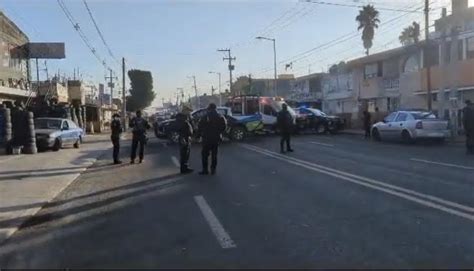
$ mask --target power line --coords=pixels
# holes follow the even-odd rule
[[[106,41],[93,15],[86,1],[87,0],[83,0],[83,2],[93,23],[95,27],[95,28],[99,35],[110,56],[118,63],[119,62],[113,53]]]
[[[362,8],[365,6],[361,5],[349,4],[336,3],[332,3],[323,1],[307,0],[300,0],[300,1],[314,4],[325,5],[336,6],[345,7],[349,7]],[[412,13],[417,12],[419,11],[415,11],[405,10],[393,8],[377,7],[378,10],[392,11],[401,12]]]
[[[63,12],[71,23],[73,27],[91,52],[102,65],[107,69],[112,69],[107,65],[106,61],[99,56],[96,49],[93,47],[87,37],[82,30],[77,22],[74,18],[70,11],[68,9],[63,2],[63,0],[57,0],[57,1]]]

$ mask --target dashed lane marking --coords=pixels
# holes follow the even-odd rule
[[[474,167],[465,166],[453,164],[441,162],[438,162],[421,159],[413,158],[409,159],[412,161],[413,161],[425,163],[439,165],[456,168],[471,170],[474,170]]]
[[[218,241],[222,248],[227,249],[236,247],[236,245],[217,218],[211,208],[208,204],[205,199],[202,195],[197,195],[199,196],[194,196],[194,199],[211,229]]]
[[[334,147],[334,146],[333,144],[329,144],[313,141],[312,141],[309,143],[323,146],[330,147]]]

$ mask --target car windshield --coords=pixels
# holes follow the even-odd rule
[[[436,119],[437,117],[433,113],[427,112],[412,112],[411,114],[415,120],[428,119]]]
[[[35,119],[34,123],[36,129],[52,129],[59,130],[61,127],[62,120],[50,119]]]

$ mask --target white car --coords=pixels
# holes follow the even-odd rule
[[[381,122],[374,124],[371,129],[372,138],[377,141],[386,140],[401,140],[407,143],[413,142],[419,139],[433,139],[442,142],[448,137],[450,133],[448,125],[448,121],[439,119],[432,112],[422,111],[398,111],[390,114]]]

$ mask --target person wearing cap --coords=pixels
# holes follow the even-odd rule
[[[207,115],[203,117],[200,121],[198,125],[198,129],[200,134],[202,138],[202,171],[198,173],[201,175],[209,175],[209,170],[208,163],[209,155],[211,155],[211,173],[213,176],[216,172],[217,162],[218,146],[222,139],[222,134],[226,129],[227,125],[226,120],[222,115],[217,112],[217,108],[215,104],[211,102],[207,109]]]
[[[463,110],[463,124],[465,132],[466,138],[466,142],[467,154],[472,155],[474,155],[474,105],[470,100],[466,100],[466,105]]]
[[[278,111],[277,120],[277,126],[280,131],[281,135],[280,146],[280,151],[281,153],[285,153],[284,146],[286,142],[286,148],[288,152],[292,152],[295,151],[291,148],[290,143],[290,139],[293,126],[293,118],[289,111],[288,112],[288,108],[287,104],[282,104],[282,109],[279,113]]]
[[[120,144],[120,137],[123,130],[120,119],[120,115],[116,113],[112,116],[111,127],[111,139],[113,146],[113,156],[114,164],[119,164],[123,163],[119,160]]]
[[[192,126],[189,122],[188,116],[185,112],[181,112],[176,115],[176,130],[179,135],[179,142],[180,164],[180,170],[181,174],[188,174],[194,171],[190,168],[188,163],[190,154],[191,144],[191,139],[193,132]]]
[[[130,163],[134,165],[135,161],[137,152],[138,145],[139,147],[139,163],[142,163],[144,158],[144,148],[147,141],[146,131],[151,128],[147,121],[142,117],[142,113],[139,109],[136,113],[136,117],[133,118],[130,123],[130,127],[132,128],[132,135],[133,133],[132,142],[131,159]]]

